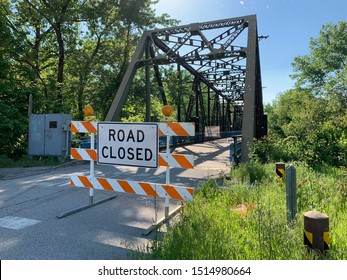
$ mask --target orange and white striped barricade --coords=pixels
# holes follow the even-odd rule
[[[171,136],[182,136],[186,137],[191,136],[195,136],[195,127],[194,123],[170,122],[163,122],[158,124],[159,136],[166,135],[166,150],[165,157],[163,154],[159,154],[159,158],[162,163],[166,162],[166,185],[170,185],[170,166],[178,167],[182,167],[181,163],[183,163],[183,166],[190,166],[189,168],[192,168],[191,162],[192,158],[189,159],[183,156],[176,156],[170,154],[170,140]],[[166,196],[165,203],[165,217],[168,218],[169,214],[169,196]]]
[[[169,199],[185,201],[189,201],[193,199],[194,188],[190,188],[174,186],[170,184],[170,167],[181,168],[194,168],[194,155],[170,154],[169,144],[171,136],[195,136],[195,128],[194,123],[158,123],[158,135],[166,135],[167,139],[166,153],[158,153],[158,165],[166,168],[166,184],[161,184],[111,179],[94,177],[94,162],[98,160],[98,152],[94,146],[94,136],[97,132],[98,122],[90,121],[72,121],[70,125],[71,132],[76,133],[91,133],[91,145],[90,149],[76,148],[71,148],[70,153],[71,159],[80,160],[88,160],[91,164],[89,176],[84,176],[72,175],[70,181],[70,186],[89,188],[91,194],[94,189],[107,190],[116,192],[165,198],[165,206],[166,218],[168,211]]]
[[[163,135],[170,136],[184,136],[186,137],[191,136],[195,136],[195,127],[194,123],[186,122],[172,122],[170,123],[159,123],[158,126],[159,132],[159,136],[165,136]]]
[[[171,154],[167,155],[166,153],[159,153],[159,158],[158,165],[163,167],[167,167],[167,166],[179,168],[190,169],[194,168],[194,156],[192,155]],[[71,159],[80,160],[98,161],[97,160],[97,151],[98,150],[94,149],[71,148],[70,151],[70,155]]]
[[[80,160],[86,160],[90,161],[90,170],[89,174],[92,178],[94,175],[94,165],[97,158],[97,153],[95,147],[95,135],[97,132],[97,122],[91,121],[70,121],[70,132],[75,133],[89,133],[91,137],[90,138],[90,149],[76,148],[70,148],[70,155],[71,159]],[[108,201],[117,197],[116,195],[99,201],[94,203],[94,189],[90,187],[89,192],[89,204],[61,214],[56,217],[62,218],[77,212],[87,209],[91,207],[102,203]]]
[[[117,192],[122,193],[134,194],[148,196],[165,198],[167,196],[174,200],[187,201],[191,201],[193,197],[194,188],[180,187],[170,185],[153,183],[133,181],[115,179],[101,178],[89,176],[83,176],[75,175],[71,176],[70,185],[74,187],[82,187],[86,188],[104,190]]]
[[[180,168],[189,169],[193,169],[194,167],[194,156],[192,155],[171,154],[164,153],[159,153],[159,166],[173,167]]]
[[[96,134],[97,132],[97,122],[91,121],[71,121],[70,124],[70,131],[73,133],[91,133]]]
[[[94,156],[95,142],[95,135],[97,132],[97,122],[91,121],[71,121],[70,126],[70,131],[73,133],[90,133],[90,149],[73,149],[73,147],[70,151],[70,154],[71,158],[78,159],[80,160],[84,158],[82,157],[78,158],[77,154],[78,155],[83,155],[85,159],[90,161],[90,176],[94,176],[94,167],[95,161],[94,157],[96,154]],[[93,203],[94,193],[93,189],[90,189],[89,194],[89,199],[91,206]],[[86,155],[88,155],[92,158],[87,158],[89,157]]]
[[[71,159],[80,160],[86,160],[93,161],[97,161],[97,150],[95,149],[89,149],[75,148],[71,148],[70,151],[70,155]]]

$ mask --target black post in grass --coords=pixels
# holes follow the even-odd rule
[[[329,218],[328,216],[317,211],[309,211],[304,214],[304,245],[306,245],[309,250],[317,250],[323,253],[329,250],[330,241],[329,230]]]

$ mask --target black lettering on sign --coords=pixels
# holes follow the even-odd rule
[[[124,130],[119,130],[117,135],[118,141],[123,142],[125,138],[125,134]]]
[[[133,160],[134,158],[134,149],[130,147],[129,149],[128,147],[128,154],[127,158],[130,160]]]
[[[133,141],[131,142],[136,142],[140,143],[144,141],[145,137],[145,135],[143,131],[141,130],[137,130],[136,133],[136,138],[133,130],[129,130],[127,137],[125,131],[121,129],[117,131],[114,129],[109,129],[109,141],[117,141],[122,142],[124,141],[128,142]]]
[[[133,142],[135,142],[135,138],[133,134],[132,130],[130,130],[126,141],[127,141],[128,143],[131,138]]]
[[[103,147],[102,148],[102,154],[104,158],[108,158],[108,156],[106,152],[105,154],[105,149],[109,150],[108,149],[108,148],[109,147],[105,146]]]
[[[116,159],[117,157],[114,155],[112,147],[110,147],[110,158]]]
[[[136,148],[136,160],[143,160],[142,152],[143,148]]]
[[[137,142],[143,142],[145,137],[144,132],[142,130],[138,130],[137,133]]]
[[[116,131],[113,129],[109,129],[109,141],[116,141],[115,137]]]
[[[130,127],[121,125],[117,126],[108,126],[98,126],[98,129],[107,129],[98,135],[99,147],[98,151],[99,155],[98,159],[98,163],[117,164],[121,164],[124,160],[124,164],[134,165],[138,164],[141,166],[152,166],[151,162],[155,163],[156,159],[156,150],[151,146],[155,146],[155,142],[151,141],[151,134],[152,130],[148,130],[140,126],[134,126]]]
[[[152,151],[150,149],[146,148],[145,151],[145,161],[150,161],[152,158]]]
[[[122,147],[120,147],[118,151],[118,158],[120,159],[124,159],[125,157],[125,149]]]

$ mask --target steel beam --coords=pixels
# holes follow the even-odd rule
[[[153,66],[156,79],[161,91],[163,103],[167,104],[159,69],[159,65],[176,63],[179,69],[184,68],[195,78],[195,94],[191,96],[186,113],[186,120],[191,119],[194,107],[196,116],[205,116],[203,93],[208,95],[207,102],[207,119],[201,120],[201,127],[205,125],[219,125],[229,131],[231,122],[231,112],[234,111],[233,129],[239,129],[242,125],[243,144],[241,160],[246,162],[249,157],[249,150],[254,138],[261,138],[266,132],[266,116],[264,116],[263,107],[261,79],[256,15],[241,17],[153,30],[145,32],[139,42],[128,68],[115,96],[105,120],[118,120],[132,81],[138,68],[145,67],[146,71],[146,86],[147,98],[146,121],[150,119],[150,89],[149,67]],[[240,47],[234,44],[243,31],[247,31],[247,42],[241,42]],[[204,31],[220,28],[221,33],[211,39]],[[200,85],[206,84],[207,91],[202,91]],[[181,119],[181,113],[179,108],[179,119]],[[209,104],[214,98],[214,104]]]
[[[242,144],[241,159],[244,163],[249,160],[249,153],[250,149],[253,144],[253,140],[256,136],[256,127],[257,117],[256,119],[257,104],[256,102],[261,94],[261,81],[257,79],[257,71],[259,71],[258,39],[256,16],[254,16],[248,18],[248,34],[247,57],[246,69],[247,71],[245,84],[244,105],[243,115],[242,130]],[[260,93],[259,90],[259,82],[260,84]]]
[[[149,41],[149,37],[150,33],[146,31],[142,36],[135,51],[134,55],[128,67],[120,85],[115,96],[108,112],[105,119],[106,121],[119,120],[121,110],[125,102],[130,86],[138,68],[137,64],[141,59],[148,45]]]
[[[146,115],[145,120],[146,122],[150,122],[151,120],[151,108],[150,103],[151,105],[150,85],[150,66],[148,65],[147,64],[145,68],[146,84]],[[147,44],[145,52],[145,58],[148,59],[149,59],[150,55],[150,44]]]

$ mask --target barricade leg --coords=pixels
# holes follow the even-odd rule
[[[115,196],[109,197],[104,199],[93,203],[93,202],[88,204],[88,205],[83,206],[69,211],[61,214],[56,217],[59,218],[63,218],[73,214],[90,208],[94,206],[96,206],[100,204],[111,200],[118,197],[116,196],[118,195],[113,195]]]

